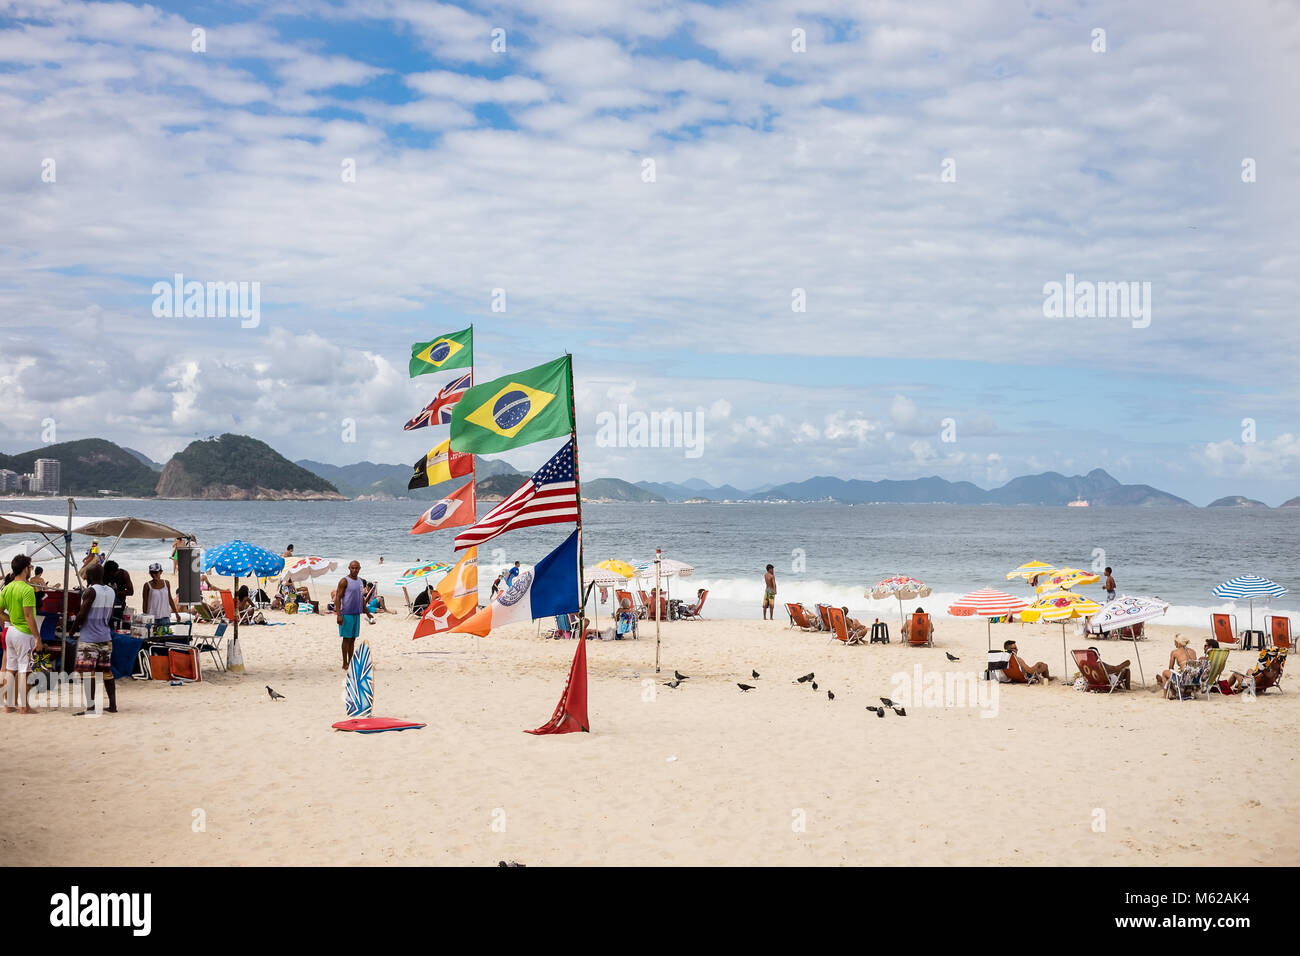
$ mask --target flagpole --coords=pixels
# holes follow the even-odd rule
[[[578,589],[579,597],[582,602],[579,612],[579,640],[585,640],[583,620],[585,616],[584,573],[584,558],[582,536],[582,524],[581,491],[579,473],[578,438],[577,436],[574,380],[571,353],[566,353],[569,359],[568,368],[569,404],[571,423],[571,440],[573,448],[573,458],[575,483],[576,525],[578,542]]]

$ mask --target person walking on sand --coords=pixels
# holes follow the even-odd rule
[[[498,593],[501,589],[502,584],[503,574],[498,574],[492,584],[490,594],[490,600],[495,599]]]
[[[179,621],[179,609],[170,589],[170,583],[162,577],[163,570],[160,562],[153,562],[149,566],[150,579],[143,584],[142,601],[144,613],[151,615],[156,623],[166,624],[171,622],[171,614],[176,613]]]
[[[75,672],[83,676],[87,708],[75,716],[83,716],[93,713],[97,676],[101,674],[108,702],[105,712],[116,713],[116,690],[111,668],[112,634],[110,623],[116,597],[115,589],[103,584],[103,569],[96,565],[86,571],[86,584],[76,622],[78,637],[75,655]],[[161,565],[156,562],[150,566],[158,569],[152,580],[161,580]],[[159,592],[150,590],[146,583],[146,595]],[[169,586],[164,594],[170,598]]]
[[[361,617],[363,610],[363,584],[359,576],[361,566],[358,561],[354,560],[348,564],[348,575],[340,580],[333,596],[333,600],[341,641],[342,669],[346,670],[352,658],[356,639],[359,635]]]
[[[42,647],[35,617],[35,590],[28,582],[31,572],[31,558],[20,553],[12,559],[3,589],[0,589],[0,629],[4,635],[4,709],[6,713],[34,714],[34,710],[28,705],[27,689],[27,676],[31,669],[33,655],[40,652]]]
[[[774,620],[775,599],[777,590],[773,565],[768,563],[764,579],[763,616],[764,621],[770,618]]]
[[[516,561],[513,567],[509,569],[504,582],[507,589],[513,585],[520,572],[520,562]]]
[[[1112,568],[1108,566],[1104,571],[1104,587],[1108,603],[1114,600],[1116,595],[1116,583],[1112,573]]]

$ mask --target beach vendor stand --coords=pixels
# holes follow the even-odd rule
[[[68,497],[66,520],[56,515],[14,511],[0,512],[0,535],[11,534],[38,535],[43,539],[44,545],[63,557],[63,580],[61,596],[48,591],[39,613],[57,616],[56,631],[51,637],[57,637],[60,647],[60,668],[66,670],[69,659],[67,652],[69,615],[77,613],[80,603],[80,593],[69,590],[73,573],[72,534],[95,538],[110,538],[114,540],[106,555],[110,555],[122,538],[168,541],[185,533],[160,522],[136,517],[75,517],[76,500]]]

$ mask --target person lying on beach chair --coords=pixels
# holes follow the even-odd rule
[[[1027,664],[1018,654],[1018,647],[1015,640],[1006,640],[1003,646],[1004,652],[1009,655],[1006,668],[999,680],[1015,683],[1035,683],[1039,681],[1051,681],[1051,677],[1046,663],[1040,661],[1032,665]]]
[[[1110,693],[1118,688],[1129,689],[1127,661],[1123,669],[1103,664],[1095,646],[1084,650],[1075,650],[1071,652],[1088,691],[1106,692]]]
[[[697,602],[693,607],[681,606],[678,611],[678,615],[679,619],[690,620],[696,620],[700,619],[700,614],[708,595],[707,589],[699,589],[697,592]]]
[[[252,602],[249,589],[246,585],[241,585],[237,595],[237,609],[240,625],[266,624],[265,618]]]
[[[1252,684],[1254,693],[1259,694],[1272,687],[1276,686],[1281,689],[1279,685],[1287,654],[1286,650],[1273,646],[1260,650],[1257,662],[1247,674],[1233,671],[1229,679],[1218,682],[1221,692],[1227,694],[1234,694],[1249,690],[1247,683]]]
[[[807,611],[801,604],[787,602],[786,607],[791,627],[806,630],[818,630],[819,628]]]

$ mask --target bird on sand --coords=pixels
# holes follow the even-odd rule
[[[895,713],[899,716],[903,717],[907,716],[905,708],[897,706],[893,708]]]
[[[676,689],[680,684],[680,680],[674,680],[669,682],[664,682],[663,686],[665,686]]]
[[[796,682],[801,683],[805,683],[814,679],[815,674],[811,672],[799,678],[798,677]]]
[[[686,675],[683,675],[679,672],[675,670],[674,672],[674,676],[676,680],[680,681],[684,680],[689,679]]]
[[[813,681],[811,686],[814,691],[815,691],[819,690],[817,682]]]
[[[946,656],[949,661],[959,661],[960,659],[959,657],[955,656],[948,652],[945,652]]]
[[[751,672],[752,679],[759,679],[760,675],[757,671],[752,669]]]
[[[835,696],[833,692],[828,690],[827,695],[828,699],[833,701],[835,698]]]
[[[894,707],[894,702],[888,698],[884,697],[879,698],[883,704],[888,707]]]
[[[286,699],[284,695],[280,694],[274,690],[268,685],[266,685],[266,689],[270,698],[273,700],[277,700]]]
[[[750,690],[754,689],[752,685],[741,683],[736,684],[742,692],[746,692]]]

